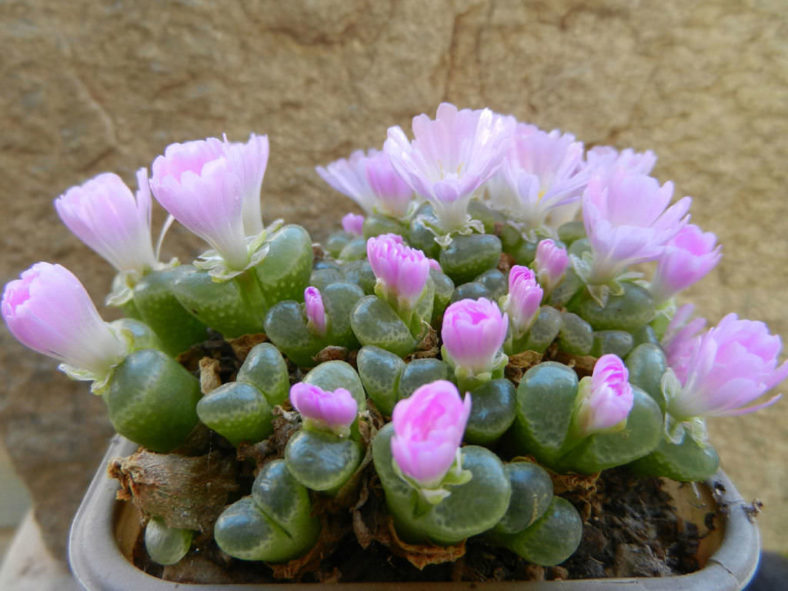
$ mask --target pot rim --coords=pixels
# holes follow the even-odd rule
[[[701,570],[685,575],[648,578],[615,578],[536,582],[522,581],[480,583],[469,582],[423,583],[339,583],[331,585],[332,591],[357,591],[363,588],[371,591],[408,590],[425,587],[433,591],[479,590],[488,591],[578,591],[585,589],[596,591],[667,591],[684,590],[731,591],[743,589],[756,572],[760,554],[760,539],[757,526],[745,510],[746,503],[724,472],[720,471],[706,483],[719,493],[717,502],[727,504],[728,510],[724,523],[724,535],[721,545]],[[178,583],[163,580],[139,570],[124,557],[118,547],[114,532],[114,510],[119,483],[106,475],[106,466],[112,458],[131,455],[139,446],[116,434],[112,440],[96,474],[90,484],[73,520],[69,535],[68,560],[74,577],[83,588],[92,591],[124,591],[130,589],[146,591],[206,591],[281,590],[280,584],[249,584],[207,585]],[[315,584],[288,584],[290,591],[314,590]]]

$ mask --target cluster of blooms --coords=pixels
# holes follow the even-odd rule
[[[302,428],[288,440],[283,459],[264,464],[249,496],[229,506],[216,523],[215,538],[224,551],[240,559],[278,561],[298,556],[314,544],[319,528],[307,494],[336,495],[363,466],[364,446],[371,446],[374,467],[400,534],[411,541],[451,545],[477,533],[543,565],[561,562],[575,550],[582,529],[579,516],[567,501],[524,486],[518,473],[542,469],[509,459],[528,454],[553,470],[593,473],[618,465],[685,481],[712,475],[719,462],[705,434],[704,418],[750,412],[774,403],[780,396],[758,400],[788,376],[788,362],[778,363],[782,342],[761,323],[729,315],[708,331],[689,305],[677,309],[674,297],[712,271],[722,255],[715,236],[689,223],[689,196],[671,204],[674,186],[651,177],[655,155],[599,146],[588,150],[570,134],[547,132],[488,110],[464,110],[442,103],[435,118],[414,117],[412,141],[400,127],[390,128],[382,150],[360,151],[316,170],[330,186],[354,200],[365,215],[347,214],[315,261],[311,238],[302,227],[261,221],[260,192],[268,157],[268,137],[253,135],[243,144],[214,138],[171,145],[152,163],[152,177],[140,169],[136,197],[115,174],[102,174],[58,197],[54,204],[64,224],[119,271],[109,303],[123,307],[130,319],[104,323],[77,278],[61,266],[38,262],[4,289],[1,312],[13,336],[32,349],[60,360],[70,376],[93,381],[93,390],[105,398],[110,418],[120,434],[164,454],[178,448],[199,422],[234,444],[259,442],[273,434],[273,407],[289,404],[302,418]],[[263,332],[269,341],[250,350],[233,381],[209,393],[171,356],[205,340],[208,327],[228,338]],[[151,238],[151,194],[178,221],[212,247],[191,265],[161,263]],[[369,442],[358,425],[371,422],[369,409],[391,419]],[[554,554],[534,556],[528,540],[549,534],[556,540]],[[267,496],[281,489],[294,498],[287,514],[278,516]],[[306,374],[292,388],[288,361]],[[485,498],[485,508],[463,510],[472,498]],[[654,263],[650,278],[632,268],[643,263]],[[572,531],[544,532],[557,521]],[[278,521],[282,528],[261,528],[266,520]],[[550,487],[543,472],[535,481]]]

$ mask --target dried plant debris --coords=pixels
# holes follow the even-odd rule
[[[121,487],[116,496],[121,500],[131,500],[144,516],[157,516],[162,518],[168,527],[210,532],[216,519],[227,504],[230,493],[238,489],[236,478],[237,465],[233,459],[218,453],[189,457],[176,454],[157,454],[141,449],[130,457],[114,459],[108,467],[109,476],[120,481]]]

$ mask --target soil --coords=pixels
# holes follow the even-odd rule
[[[272,566],[233,559],[219,550],[211,536],[212,522],[203,526],[188,555],[176,565],[164,567],[151,562],[145,552],[141,531],[133,556],[136,567],[167,580],[186,583],[256,583],[298,581],[304,582],[469,581],[554,580],[614,577],[648,577],[686,574],[703,567],[702,540],[714,531],[716,513],[704,512],[696,524],[679,516],[665,480],[635,477],[624,468],[608,470],[595,476],[553,475],[555,492],[573,503],[584,519],[583,538],[577,551],[563,564],[549,568],[533,565],[508,550],[488,545],[480,535],[454,547],[413,546],[400,541],[387,514],[382,490],[367,456],[354,479],[331,500],[315,497],[313,507],[323,521],[323,532],[315,548],[305,556],[285,564]],[[249,493],[255,472],[268,461],[281,456],[288,439],[298,426],[298,415],[283,409],[276,413],[274,435],[264,442],[236,449],[213,432],[201,431],[177,454],[158,456],[142,451],[120,462],[113,462],[116,477],[124,484],[118,498],[132,499],[141,515],[151,513],[184,515],[184,506],[169,486],[167,495],[151,494],[160,473],[192,471],[191,465],[209,465],[236,462],[233,485],[226,487],[226,505]],[[204,387],[230,381],[249,348],[261,340],[225,343],[216,338],[180,358],[182,364],[199,375]],[[370,441],[384,420],[372,406],[360,426],[363,440]],[[147,496],[156,499],[156,506],[135,488],[135,478],[146,483]],[[172,507],[161,508],[161,498],[171,499]],[[290,379],[297,382],[301,377],[294,369]],[[204,462],[188,462],[198,455]]]
[[[372,541],[366,549],[362,547],[351,529],[339,540],[331,554],[295,579],[304,582],[402,582],[548,580],[617,577],[647,577],[685,574],[699,569],[698,548],[701,539],[712,530],[715,513],[709,513],[705,524],[691,523],[678,516],[661,480],[634,477],[624,469],[607,470],[596,482],[596,490],[590,495],[563,495],[573,501],[581,512],[589,512],[580,546],[573,556],[560,566],[542,567],[531,564],[508,550],[489,546],[480,536],[467,541],[464,555],[456,561],[426,566],[421,570],[378,541]],[[228,558],[209,540],[202,540],[178,566],[162,567],[149,561],[140,537],[135,553],[135,566],[149,573],[172,581],[200,583],[247,583],[284,582],[273,569],[262,563],[251,563]]]

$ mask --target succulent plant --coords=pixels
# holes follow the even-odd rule
[[[414,140],[398,127],[391,128],[382,151],[359,152],[317,170],[321,177],[364,209],[364,216],[349,213],[320,249],[302,226],[262,222],[259,194],[268,158],[268,137],[252,135],[246,144],[213,138],[171,145],[153,162],[151,178],[141,169],[136,198],[116,175],[103,173],[57,199],[57,212],[78,237],[112,263],[119,271],[107,303],[125,310],[130,319],[104,323],[78,279],[61,266],[38,262],[4,287],[2,313],[10,332],[28,347],[59,360],[69,377],[91,381],[118,433],[156,453],[189,455],[201,437],[238,456],[239,491],[211,526],[217,547],[236,559],[280,563],[326,554],[336,539],[327,528],[363,504],[374,476],[382,502],[378,506],[404,545],[454,546],[473,536],[541,565],[559,564],[573,553],[582,535],[582,518],[571,502],[554,494],[551,476],[569,472],[592,475],[617,466],[688,482],[709,477],[719,462],[705,432],[706,417],[746,413],[773,404],[780,396],[757,402],[788,376],[788,363],[778,363],[782,343],[762,323],[728,315],[711,330],[686,307],[676,308],[676,294],[703,277],[721,257],[714,235],[688,224],[689,197],[670,205],[674,187],[650,177],[654,154],[599,148],[587,151],[570,134],[548,133],[487,110],[464,110],[442,103],[434,120],[422,114],[413,120]],[[211,246],[191,264],[161,263],[150,239],[151,194],[179,221]],[[170,565],[185,556],[198,533],[149,513],[144,539],[152,561]],[[191,363],[211,339],[234,352]],[[641,271],[649,262],[656,268],[649,280]]]

